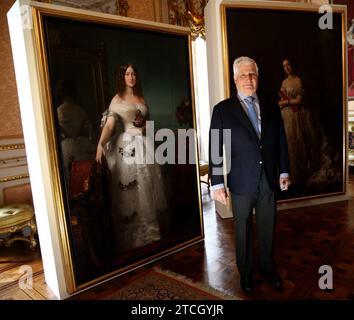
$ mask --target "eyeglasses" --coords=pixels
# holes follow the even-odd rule
[[[255,73],[250,73],[248,74],[242,74],[238,76],[239,79],[243,81],[249,79],[251,76],[251,79],[257,79],[258,75]]]

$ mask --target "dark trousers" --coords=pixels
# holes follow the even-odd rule
[[[236,253],[236,262],[240,274],[251,274],[253,270],[253,209],[255,207],[257,232],[259,247],[259,261],[260,271],[264,273],[271,273],[275,271],[275,268],[272,256],[276,206],[275,201],[274,191],[270,189],[264,170],[262,170],[259,183],[258,189],[256,193],[252,195],[244,195],[232,194],[233,211],[235,227]]]

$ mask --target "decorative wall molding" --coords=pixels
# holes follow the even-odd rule
[[[205,30],[205,26],[204,17],[194,15],[190,12],[188,12],[188,23],[191,30],[191,34],[192,40],[194,40],[199,37],[200,37],[205,40],[206,39]]]
[[[193,40],[200,36],[205,39],[204,9],[209,0],[167,0],[169,23],[175,25],[189,27],[191,31],[192,38]]]
[[[16,193],[19,195],[26,193],[26,198],[30,198],[30,188],[28,188],[29,181],[29,176],[25,146],[23,138],[18,138],[14,139],[0,139],[0,205],[4,204],[4,195],[7,191],[9,199],[14,198],[13,195],[12,188],[16,189]],[[23,185],[23,192],[19,191],[22,187]]]
[[[14,144],[0,145],[0,151],[7,151],[12,150],[25,149],[25,144],[23,143],[21,144]]]
[[[27,172],[27,174],[11,176],[9,177],[0,178],[0,183],[2,183],[18,180],[22,180],[28,178],[29,178],[29,174]]]
[[[1,158],[0,156],[0,170],[3,168],[12,168],[20,166],[27,166],[27,157],[25,156],[21,156],[23,157],[17,157]]]

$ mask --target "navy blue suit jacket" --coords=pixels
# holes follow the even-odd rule
[[[227,176],[228,187],[232,193],[243,195],[249,195],[254,194],[257,190],[260,179],[261,169],[264,168],[270,186],[273,191],[279,188],[279,173],[290,173],[290,164],[288,154],[288,150],[283,122],[279,107],[276,102],[267,101],[265,98],[259,97],[261,118],[261,137],[259,139],[248,117],[236,95],[230,98],[222,101],[215,106],[213,110],[210,129],[219,129],[218,142],[218,156],[222,155],[223,136],[222,129],[231,129],[231,148],[225,152],[230,152],[229,156],[231,160],[231,169]],[[224,182],[222,175],[214,175],[213,168],[221,168],[223,163],[216,163],[216,158],[211,153],[213,149],[211,145],[212,141],[209,135],[209,170],[212,185],[220,184]]]

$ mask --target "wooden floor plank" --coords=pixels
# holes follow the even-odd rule
[[[33,288],[44,298],[47,300],[57,300],[57,298],[48,286],[45,281],[45,278],[44,273],[42,273],[40,274],[34,278],[33,284]]]
[[[3,291],[0,291],[0,300],[33,300],[30,295],[29,295],[25,292],[17,287],[12,287],[8,289]]]

